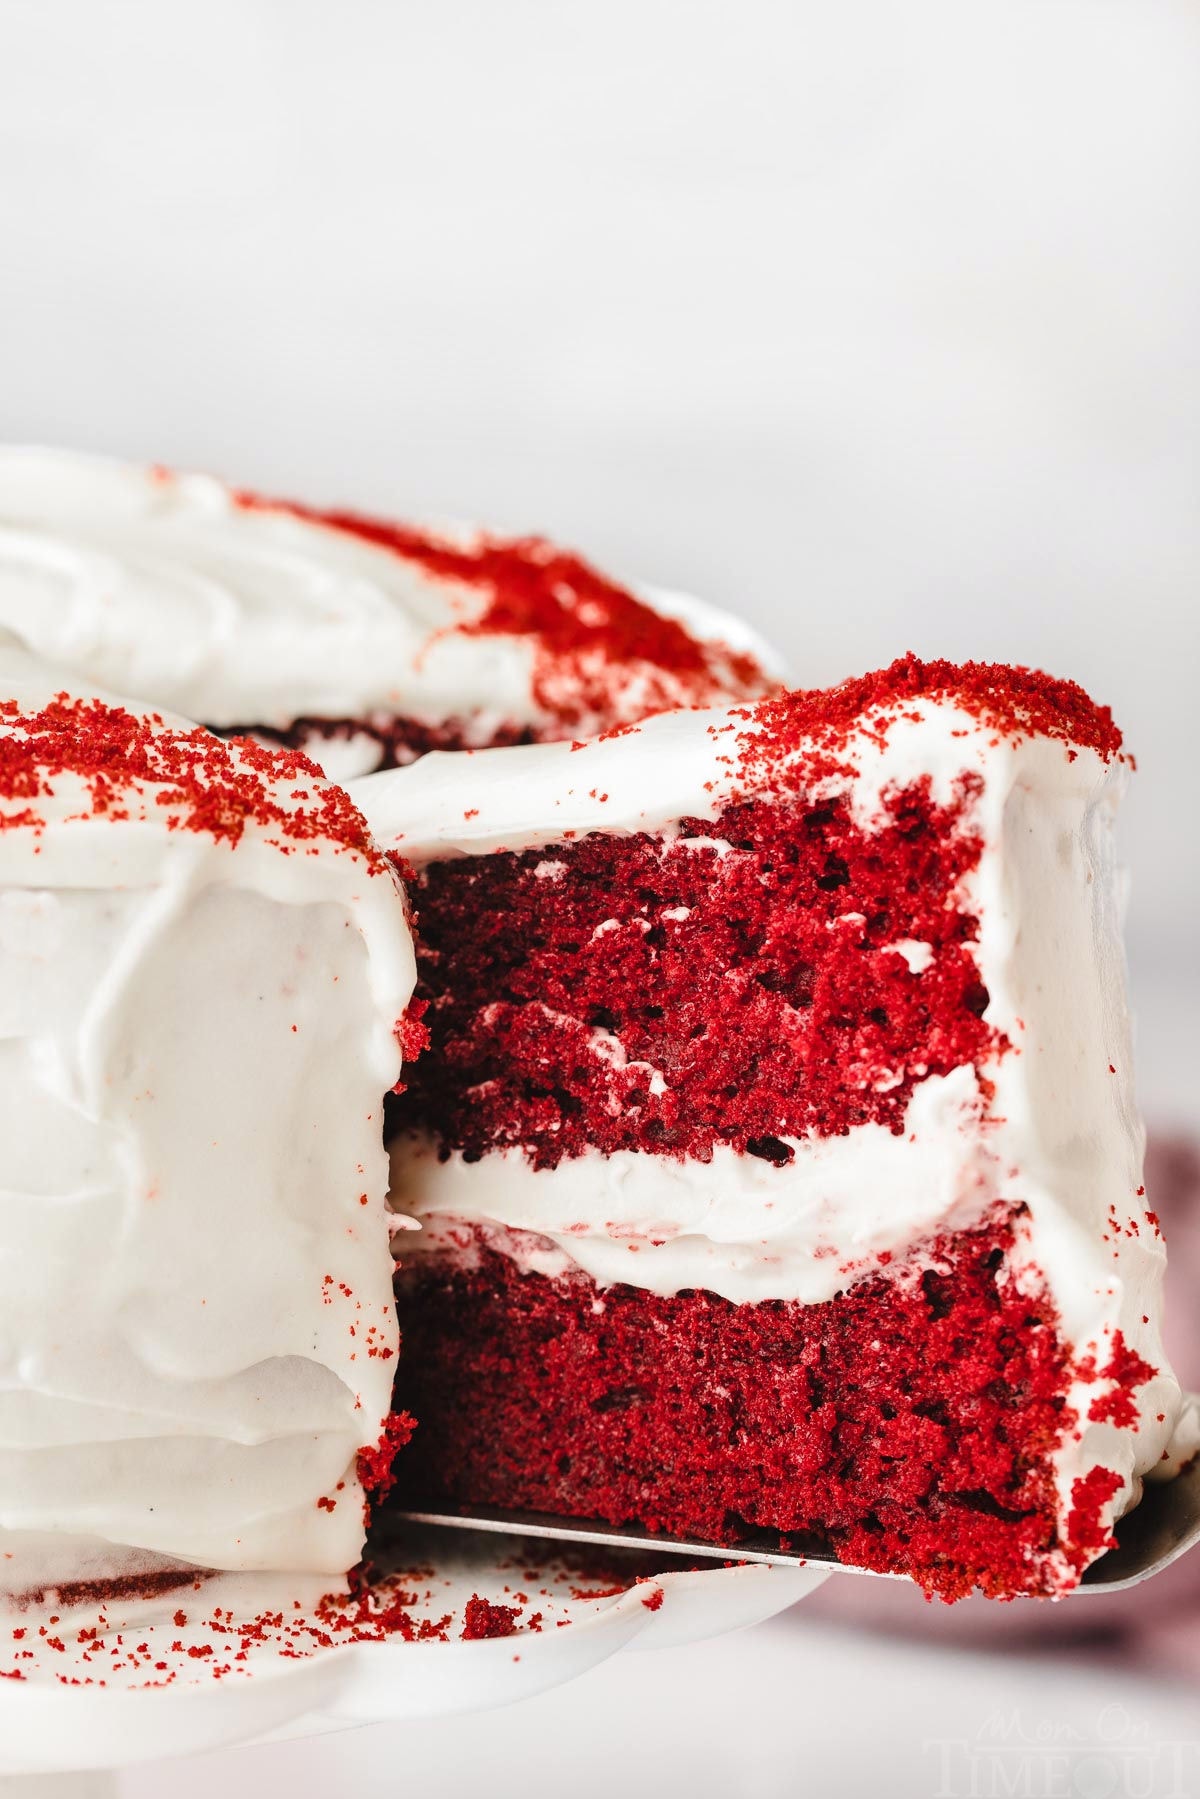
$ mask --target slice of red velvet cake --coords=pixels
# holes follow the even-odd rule
[[[216,480],[56,451],[0,448],[0,626],[70,673],[183,713],[222,733],[245,731],[305,750],[335,779],[411,760],[430,749],[574,738],[669,708],[716,705],[763,694],[777,684],[769,651],[741,621],[681,596],[629,589],[541,538],[502,539],[477,532],[438,533],[342,511],[324,512],[230,489]]]
[[[407,1498],[545,1509],[733,1542],[749,1528],[819,1534],[846,1562],[908,1573],[941,1595],[1055,1593],[1076,1583],[1150,1473],[1164,1468],[1180,1395],[1159,1343],[1162,1243],[1141,1182],[1142,1134],[1133,1107],[1111,820],[1127,771],[1111,716],[1072,685],[1018,669],[905,661],[874,677],[724,712],[671,713],[591,742],[442,756],[355,784],[355,799],[412,870],[430,1051],[413,1067],[393,1120],[393,1203],[422,1227],[400,1239],[405,1355],[397,1400],[422,1420],[400,1470]]]

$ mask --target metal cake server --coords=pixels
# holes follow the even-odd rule
[[[797,1536],[791,1535],[785,1548],[778,1533],[760,1532],[734,1545],[719,1545],[706,1540],[652,1535],[635,1526],[618,1526],[540,1513],[478,1507],[468,1514],[403,1509],[389,1513],[390,1518],[425,1526],[547,1540],[592,1548],[633,1550],[712,1562],[745,1562],[797,1567],[825,1564],[848,1573],[903,1580],[908,1576],[841,1564],[821,1542],[802,1547]],[[1088,1567],[1076,1592],[1110,1593],[1135,1586],[1162,1571],[1200,1540],[1200,1460],[1199,1456],[1172,1481],[1146,1484],[1140,1504],[1116,1526],[1116,1545]]]

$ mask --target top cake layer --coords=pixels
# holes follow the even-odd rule
[[[397,1079],[414,966],[402,891],[350,802],[299,756],[231,742],[65,681],[19,652],[0,653],[0,1592],[145,1574],[179,1565],[344,1572],[360,1556],[364,1523],[358,1452],[374,1453],[387,1428],[396,1345],[380,1097]]]
[[[300,720],[362,721],[400,717],[468,743],[588,734],[668,707],[708,705],[770,688],[754,635],[730,618],[668,595],[637,595],[544,540],[430,533],[345,512],[325,513],[237,492],[215,480],[45,450],[0,451],[0,623],[63,668],[222,729],[254,726],[287,732]]]

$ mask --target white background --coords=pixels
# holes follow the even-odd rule
[[[690,589],[751,614],[814,686],[903,652],[1029,661],[1078,678],[1113,705],[1142,766],[1124,836],[1135,879],[1132,943],[1147,1111],[1169,1121],[1196,1115],[1200,872],[1195,784],[1200,575],[1200,14],[1171,0],[908,1],[606,0],[0,0],[0,432],[191,465],[302,497],[547,530],[621,573]],[[771,1638],[772,1710],[742,1678],[767,1634],[663,1664],[594,1676],[596,1768],[616,1770],[613,1710],[623,1692],[637,1764],[670,1793],[834,1792],[829,1770],[807,1782],[804,1742],[854,1744],[842,1791],[935,1792],[916,1745],[946,1680],[966,1678],[799,1633]],[[466,1793],[473,1737],[442,1731],[354,1741],[354,1791],[401,1791],[410,1744],[415,1785]],[[543,1745],[588,1719],[582,1688],[495,1726],[512,1759],[497,1791],[563,1791],[562,1755],[521,1783],[524,1730]],[[684,1714],[659,1715],[654,1692],[701,1695],[717,1757],[687,1758]],[[339,1748],[277,1761],[294,1793],[338,1789]],[[222,1765],[224,1788],[265,1779],[278,1751]],[[858,1721],[884,1691],[904,1697],[882,1738]],[[758,1747],[731,1762],[723,1729],[746,1730]],[[799,1689],[807,1679],[824,1695],[814,1720]],[[457,1773],[438,1781],[439,1741]]]

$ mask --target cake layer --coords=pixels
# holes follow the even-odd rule
[[[397,1031],[415,976],[402,894],[351,804],[303,761],[131,711],[104,695],[74,696],[25,656],[0,651],[0,1549],[0,1589],[128,1575],[169,1565],[345,1571],[360,1555],[365,1515],[356,1459],[385,1434],[396,1348],[380,1097],[400,1071]]]
[[[670,706],[708,704],[767,690],[763,647],[749,630],[724,614],[666,595],[637,595],[541,539],[499,540],[468,532],[434,534],[345,512],[325,513],[237,492],[214,480],[47,450],[0,450],[0,621],[32,649],[80,677],[180,711],[217,729],[265,728],[294,736],[341,778],[430,748],[584,734]]]
[[[1165,1462],[1180,1399],[1159,1339],[1163,1250],[1141,1177],[1142,1135],[1133,1101],[1112,819],[1127,776],[1112,718],[1073,686],[1023,671],[907,662],[824,694],[798,694],[720,713],[669,714],[589,743],[440,757],[354,785],[375,830],[414,871],[430,1054],[397,1114],[392,1191],[438,1245],[465,1225],[511,1233],[536,1232],[542,1273],[561,1271],[564,1255],[603,1287],[619,1281],[659,1300],[699,1288],[727,1301],[820,1303],[880,1276],[931,1238],[972,1229],[1001,1205],[1022,1220],[1005,1278],[1049,1296],[1063,1343],[1064,1403],[1078,1420],[1055,1444],[1050,1475],[1064,1534],[1078,1481],[1105,1484],[1105,1526]],[[1106,1371],[1127,1355],[1148,1372],[1114,1412]],[[401,1251],[418,1268],[417,1238]]]
[[[623,1284],[597,1285],[578,1269],[537,1266],[539,1254],[481,1226],[411,1263],[398,1287],[409,1347],[397,1392],[424,1420],[404,1463],[406,1501],[529,1508],[732,1542],[749,1527],[817,1536],[849,1563],[910,1574],[942,1597],[1060,1591],[1107,1540],[1106,1513],[1120,1476],[1101,1472],[1075,1481],[1063,1516],[1051,1472],[1058,1444],[1076,1423],[1063,1397],[1070,1375],[1053,1302],[1042,1285],[1014,1278],[1011,1265],[1023,1220],[1002,1205],[971,1229],[928,1240],[917,1255],[820,1306],[773,1301],[738,1306],[702,1290],[659,1296]],[[1132,1405],[1149,1368],[1127,1356],[1106,1380],[1111,1405]]]
[[[609,1155],[631,1150],[704,1162],[722,1146],[783,1167],[796,1156],[796,1138],[834,1136],[870,1122],[901,1133],[910,1099],[921,1082],[1000,1055],[1007,1045],[982,1018],[989,1000],[975,955],[978,924],[966,889],[983,849],[975,815],[977,784],[966,777],[947,804],[932,803],[927,780],[888,794],[870,828],[851,820],[846,802],[758,799],[727,807],[713,822],[683,818],[671,834],[592,835],[539,850],[437,861],[417,871],[412,892],[419,913],[421,984],[433,1044],[395,1111],[398,1127],[411,1120],[470,1159],[492,1149],[523,1147],[537,1169],[593,1149]]]

